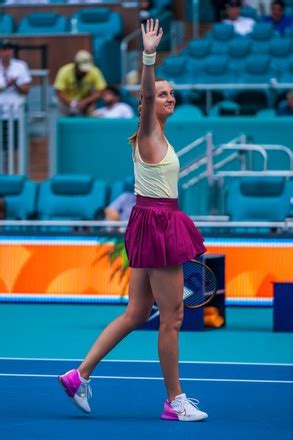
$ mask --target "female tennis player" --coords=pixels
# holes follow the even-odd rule
[[[168,397],[164,404],[161,419],[183,421],[197,421],[207,418],[207,414],[199,410],[197,400],[187,398],[179,383],[178,364],[178,334],[183,318],[183,276],[182,263],[205,252],[202,237],[189,217],[179,210],[177,202],[178,188],[179,161],[172,147],[164,136],[164,129],[167,118],[173,113],[175,104],[174,93],[171,86],[167,81],[155,79],[154,67],[156,56],[156,49],[164,32],[159,26],[159,21],[150,19],[145,25],[141,25],[144,49],[140,99],[140,123],[137,131],[130,139],[132,143],[137,201],[131,214],[125,236],[125,243],[131,269],[128,307],[124,313],[106,327],[96,341],[78,369],[71,370],[58,378],[67,394],[80,409],[86,412],[91,412],[88,400],[91,395],[89,380],[90,375],[100,360],[128,334],[148,319],[154,302],[158,305],[160,316],[160,323],[158,343],[159,358]]]

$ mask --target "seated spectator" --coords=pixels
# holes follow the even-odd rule
[[[116,199],[107,207],[105,209],[105,219],[113,221],[128,221],[129,217],[130,217],[131,211],[136,202],[136,197],[134,193],[127,191],[123,193]]]
[[[90,115],[96,106],[96,104],[107,84],[102,73],[93,63],[93,59],[91,54],[84,50],[79,50],[74,57],[74,62],[67,64],[60,68],[57,74],[54,85],[60,104],[60,112],[65,115]]]
[[[291,29],[293,26],[293,17],[286,16],[284,12],[285,6],[285,5],[284,1],[280,0],[276,0],[272,2],[271,7],[271,16],[266,16],[261,19],[265,22],[271,23],[276,31],[283,35],[285,34],[287,30]]]
[[[104,106],[93,111],[92,116],[103,118],[132,118],[134,115],[133,109],[127,104],[120,101],[121,96],[119,90],[115,87],[109,86],[102,92],[102,97],[105,105]]]
[[[24,61],[18,60],[13,57],[13,50],[16,46],[9,41],[5,40],[0,43],[0,89],[2,93],[14,92],[24,94],[26,95],[29,91],[29,85],[31,81],[31,76],[27,65]]]
[[[227,19],[223,20],[223,22],[229,24],[233,25],[235,32],[241,35],[245,35],[252,32],[255,22],[252,18],[244,17],[240,16],[241,0],[228,0],[226,8]]]
[[[277,109],[277,115],[280,116],[293,116],[293,90],[290,90],[287,94],[286,99],[287,97],[287,104]]]
[[[18,106],[25,102],[25,98],[29,91],[31,80],[31,75],[27,63],[21,60],[15,59],[13,56],[14,45],[6,39],[0,43],[0,104],[4,109],[5,118],[7,118],[7,114],[9,113],[8,106],[12,105],[15,110],[15,115],[17,115],[17,110]],[[5,109],[7,105],[7,111]]]

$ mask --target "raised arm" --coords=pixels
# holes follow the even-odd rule
[[[156,53],[156,49],[159,44],[163,34],[163,30],[159,26],[159,21],[151,19],[147,21],[145,26],[141,24],[144,51],[143,56],[143,65],[141,81],[141,101],[140,124],[138,135],[139,144],[142,155],[147,157],[152,152],[148,150],[150,147],[149,142],[146,148],[144,140],[153,136],[156,125],[155,106],[156,91],[155,84],[155,69],[154,69]]]

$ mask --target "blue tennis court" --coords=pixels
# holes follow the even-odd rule
[[[4,439],[29,439],[76,438],[89,435],[107,439],[130,438],[148,439],[152,435],[180,438],[189,434],[209,438],[225,438],[290,439],[291,415],[289,409],[292,404],[293,378],[292,364],[261,364],[185,362],[180,364],[180,374],[182,383],[189,396],[197,395],[201,400],[201,406],[209,411],[209,421],[197,423],[176,423],[161,421],[159,417],[165,395],[159,365],[157,361],[114,360],[102,362],[96,369],[92,379],[94,395],[92,402],[92,413],[88,416],[79,412],[66,397],[56,380],[56,376],[67,369],[79,364],[78,360],[12,359],[1,359],[0,364],[1,389],[6,402],[1,411],[1,431]]]
[[[7,440],[84,438],[88,436],[101,439],[136,438],[144,439],[164,437],[178,439],[191,435],[197,438],[218,439],[268,439],[291,440],[293,431],[292,424],[293,381],[292,336],[288,333],[271,333],[271,309],[227,308],[227,327],[216,331],[181,332],[181,352],[180,375],[184,392],[189,396],[198,398],[202,409],[209,413],[209,420],[197,423],[176,423],[159,420],[166,394],[156,352],[157,333],[153,331],[136,331],[130,335],[96,368],[92,380],[93,396],[91,400],[92,414],[84,415],[70,402],[57,381],[57,375],[77,366],[98,332],[122,310],[122,306],[32,305],[2,304],[0,312],[0,329],[3,336],[0,363],[0,380],[2,395],[0,407],[0,424],[1,438]]]

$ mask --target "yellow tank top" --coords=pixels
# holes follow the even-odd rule
[[[166,155],[159,163],[153,164],[145,163],[140,156],[138,145],[137,143],[134,149],[134,164],[135,186],[135,194],[155,198],[178,198],[178,183],[179,169],[180,167],[178,158],[173,148],[166,139],[166,141],[168,146]]]

